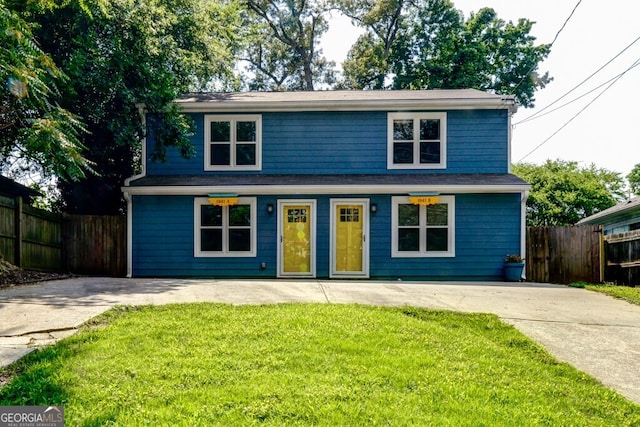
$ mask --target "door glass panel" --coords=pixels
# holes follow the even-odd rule
[[[311,222],[309,216],[311,212],[311,206],[307,205],[294,206],[290,205],[283,207],[283,247],[282,251],[283,261],[283,271],[286,273],[311,273]]]
[[[363,236],[362,205],[336,205],[336,223],[335,238],[336,246],[335,250],[336,264],[336,272],[363,272]]]

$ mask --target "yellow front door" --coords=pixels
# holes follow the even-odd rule
[[[363,203],[356,203],[340,202],[334,201],[332,204],[332,212],[334,228],[333,233],[333,269],[332,274],[335,276],[352,276],[363,277],[368,275],[366,264],[366,216],[368,211],[367,204]]]
[[[313,230],[313,216],[312,204],[283,204],[281,207],[281,273],[284,275],[295,275],[306,276],[314,274],[312,269],[313,257],[313,238],[312,234]]]

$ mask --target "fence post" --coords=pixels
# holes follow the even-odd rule
[[[22,199],[19,195],[15,198],[14,221],[14,225],[15,229],[14,233],[15,237],[14,250],[14,264],[18,267],[22,267],[22,218],[23,204]]]

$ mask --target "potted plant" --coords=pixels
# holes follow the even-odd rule
[[[504,277],[505,281],[514,282],[519,282],[522,277],[522,273],[525,265],[524,260],[520,255],[512,254],[508,254],[504,260]]]

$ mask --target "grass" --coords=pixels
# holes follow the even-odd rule
[[[10,367],[13,380],[0,390],[0,405],[64,405],[66,425],[98,426],[107,425],[226,425],[347,425],[528,426],[543,425],[610,426],[640,425],[640,407],[599,384],[596,380],[551,357],[545,350],[493,315],[467,314],[408,308],[388,308],[353,305],[299,304],[256,306],[235,306],[215,304],[191,304],[153,307],[119,307],[96,319],[84,332],[28,356]]]
[[[606,294],[613,297],[621,299],[633,304],[640,305],[640,287],[621,286],[612,284],[591,284],[583,282],[577,282],[569,285],[569,286],[582,288]]]

